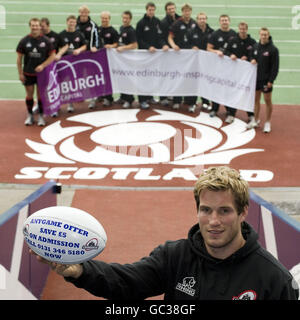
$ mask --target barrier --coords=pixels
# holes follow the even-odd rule
[[[259,236],[259,241],[263,247],[267,249],[271,253],[288,269],[289,269],[300,286],[300,251],[298,245],[300,245],[300,222],[292,218],[276,207],[258,196],[254,192],[250,191],[250,199],[249,212],[247,220],[254,228],[257,232]]]
[[[14,206],[10,209],[0,215],[0,242],[1,246],[0,259],[0,300],[24,300],[39,299],[45,284],[48,275],[49,269],[48,265],[39,263],[28,251],[28,248],[23,239],[23,224],[27,216],[40,209],[47,207],[56,205],[56,195],[59,191],[57,184],[53,181],[49,181],[25,199]]]

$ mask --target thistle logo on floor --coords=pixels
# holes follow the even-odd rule
[[[63,125],[58,121],[44,128],[41,132],[42,143],[26,138],[26,143],[34,152],[25,154],[25,156],[35,161],[54,164],[55,166],[42,166],[24,167],[15,175],[15,179],[38,179],[43,178],[52,179],[99,180],[109,178],[116,180],[129,180],[132,176],[134,180],[151,181],[172,180],[177,178],[189,181],[196,181],[197,177],[204,165],[229,165],[233,159],[240,156],[265,151],[262,149],[241,147],[253,140],[255,136],[255,129],[246,130],[246,123],[237,118],[232,124],[223,126],[222,120],[218,117],[210,118],[207,113],[202,112],[196,117],[190,116],[175,112],[163,110],[153,110],[155,114],[147,117],[143,122],[139,120],[142,111],[137,108],[127,110],[110,110],[85,113],[69,117],[66,122],[71,121],[70,126]],[[246,180],[259,182],[272,180],[273,172],[266,170],[240,170],[241,174]],[[74,122],[79,124],[77,127]]]

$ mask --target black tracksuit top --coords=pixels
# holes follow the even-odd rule
[[[244,246],[229,257],[223,260],[215,259],[208,254],[205,248],[198,224],[192,227],[188,235],[188,239],[183,239],[175,241],[169,241],[153,250],[151,254],[137,262],[123,265],[115,263],[107,263],[97,260],[93,260],[83,263],[83,274],[78,279],[66,278],[66,280],[74,283],[77,287],[85,289],[91,293],[108,299],[129,300],[140,300],[149,297],[164,294],[165,300],[230,300],[234,299],[253,300],[296,300],[299,293],[292,285],[292,276],[273,256],[260,246],[257,240],[258,236],[249,224],[244,222],[242,231],[246,242]]]
[[[149,49],[149,47],[153,46],[158,49],[162,48],[166,43],[164,39],[163,38],[163,34],[161,29],[160,20],[154,16],[154,17],[151,18],[145,14],[143,18],[142,19],[138,21],[136,28],[136,33],[138,45],[139,49]]]
[[[257,75],[257,81],[269,82],[273,83],[278,75],[279,67],[279,52],[276,46],[273,43],[271,36],[268,43],[263,45],[260,42],[255,44],[253,48],[253,53],[252,58],[256,60],[258,64]]]

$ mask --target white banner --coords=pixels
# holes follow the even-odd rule
[[[178,51],[170,50],[166,52],[159,50],[154,53],[144,50],[131,50],[120,53],[113,49],[107,50],[113,92],[142,95],[167,96],[200,96],[224,105],[247,111],[253,111],[254,107],[256,76],[257,67],[246,61],[239,60],[233,61],[228,56],[220,57],[213,53],[201,50],[182,50]]]

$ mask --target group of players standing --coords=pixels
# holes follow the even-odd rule
[[[135,28],[131,25],[132,15],[130,11],[123,11],[122,16],[122,23],[119,32],[110,24],[110,13],[106,11],[101,13],[101,27],[97,25],[89,16],[90,12],[87,6],[80,6],[78,18],[72,15],[67,17],[67,29],[58,34],[50,30],[50,23],[47,18],[39,19],[32,18],[29,23],[31,33],[20,41],[17,48],[17,63],[19,76],[26,89],[26,103],[28,115],[24,125],[30,125],[34,124],[33,111],[33,104],[34,86],[37,82],[36,73],[41,71],[54,60],[59,60],[63,55],[70,54],[77,55],[86,50],[94,52],[102,48],[115,48],[119,52],[136,49],[146,49],[153,53],[158,49],[165,51],[172,49],[177,51],[181,49],[207,50],[216,54],[221,58],[227,55],[233,60],[239,59],[246,60],[253,64],[258,64],[255,104],[254,113],[248,112],[249,121],[246,128],[254,128],[259,126],[260,101],[262,92],[266,105],[266,119],[263,130],[265,132],[271,132],[272,96],[273,83],[278,73],[279,65],[279,51],[274,45],[268,29],[262,27],[259,33],[259,43],[248,35],[248,25],[244,22],[239,23],[237,34],[230,26],[230,17],[224,14],[219,17],[220,29],[214,30],[207,24],[207,15],[201,11],[197,16],[195,21],[192,17],[192,7],[188,4],[182,5],[180,17],[176,12],[175,2],[167,2],[165,6],[166,16],[160,21],[155,15],[156,5],[150,1],[146,5],[146,12],[143,18],[139,20]],[[173,109],[179,109],[183,100],[188,106],[189,112],[195,112],[197,96],[182,97],[176,96],[172,97],[160,97],[160,104],[164,106],[171,104]],[[202,98],[202,108],[210,110],[209,116],[213,117],[217,114],[219,107],[218,103]],[[113,102],[113,95],[92,99],[88,107],[92,110],[101,99],[104,106],[110,106]],[[151,96],[137,96],[141,109],[148,109],[150,104],[159,103]],[[134,95],[122,94],[116,103],[121,103],[124,108],[129,108],[134,100]],[[39,115],[38,125],[45,126],[42,103],[37,89],[37,95]],[[227,112],[226,123],[232,123],[237,109],[225,106]],[[68,104],[68,112],[74,112],[73,104]]]

